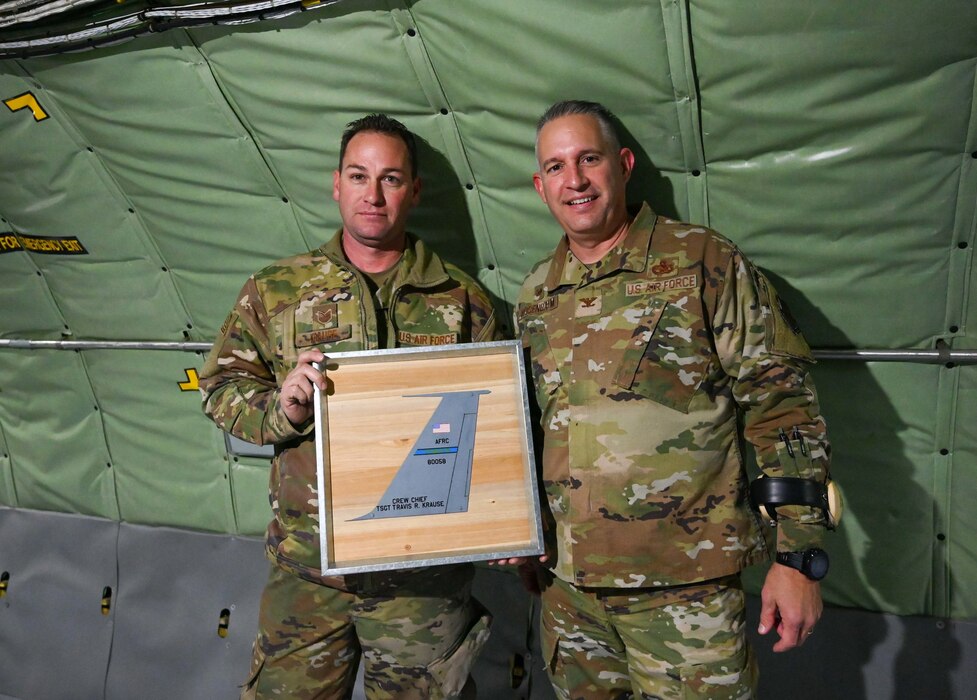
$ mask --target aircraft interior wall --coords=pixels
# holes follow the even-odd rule
[[[55,697],[130,697],[133,682],[166,692],[155,672],[170,667],[178,697],[231,697],[241,675],[265,566],[258,541],[268,520],[268,453],[229,441],[201,412],[195,374],[246,276],[274,260],[317,247],[340,226],[330,189],[342,130],[351,119],[379,110],[400,119],[421,137],[422,201],[409,227],[485,284],[505,320],[523,276],[561,234],[532,187],[534,122],[550,103],[569,97],[600,100],[618,115],[638,162],[628,197],[728,236],[772,278],[819,357],[814,373],[833,448],[833,473],[847,500],[842,526],[827,539],[833,567],[822,588],[836,636],[785,660],[764,655],[768,698],[795,672],[806,680],[789,697],[910,697],[927,676],[941,697],[969,697],[977,674],[977,349],[977,20],[972,0],[893,0],[883,3],[686,0],[537,0],[344,0],[237,26],[184,26],[70,53],[27,51],[17,42],[81,29],[87,22],[155,7],[143,0],[137,5],[104,2],[32,23],[0,23],[0,575],[0,699]],[[526,679],[537,677],[527,603],[512,589],[518,616],[500,626],[498,659],[530,658]],[[540,679],[510,691],[548,698]],[[230,635],[217,636],[218,617],[232,605]],[[108,616],[99,607],[104,587],[116,593]],[[507,671],[481,684],[508,688]],[[749,571],[753,592],[763,571]]]

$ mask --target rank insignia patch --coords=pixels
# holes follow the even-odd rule
[[[574,317],[578,318],[595,316],[601,314],[602,304],[602,297],[588,297],[578,299]]]
[[[333,328],[338,325],[338,315],[337,304],[333,303],[328,303],[315,306],[312,311],[312,315],[313,325],[315,329],[324,329]]]

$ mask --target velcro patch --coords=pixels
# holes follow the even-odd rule
[[[754,276],[761,304],[764,309],[764,317],[767,349],[774,354],[788,356],[811,362],[815,361],[812,353],[797,324],[786,305],[764,275],[755,269]]]
[[[696,274],[691,274],[687,275],[681,275],[665,279],[647,280],[628,283],[626,289],[627,296],[634,296],[651,293],[659,293],[686,290],[692,290],[698,287],[698,278]]]
[[[338,325],[338,306],[335,302],[316,305],[312,310],[312,316],[313,326],[316,330],[333,328]]]
[[[578,298],[575,313],[576,318],[592,317],[600,315],[602,307],[602,297],[598,296],[594,297]]]

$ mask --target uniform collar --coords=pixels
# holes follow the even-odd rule
[[[619,271],[627,271],[640,272],[646,269],[650,243],[657,216],[648,203],[643,202],[631,224],[623,240],[588,268],[575,257],[569,247],[565,234],[554,252],[549,271],[544,283],[544,290],[548,295],[563,286],[575,286],[602,278]]]
[[[448,280],[449,276],[440,258],[417,237],[408,232],[405,250],[398,264],[398,269],[394,276],[394,286],[409,285],[420,288],[434,287]],[[319,251],[335,263],[348,268],[354,267],[345,254],[342,247],[342,231],[341,227],[331,239],[320,247]]]

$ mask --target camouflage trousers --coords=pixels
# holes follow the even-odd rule
[[[548,672],[558,698],[568,700],[641,698],[645,700],[745,700],[754,697],[757,675],[755,660],[745,637],[745,601],[738,575],[703,583],[664,589],[582,589],[555,578],[542,592],[541,641]]]
[[[473,569],[468,565],[346,576],[351,593],[308,582],[274,565],[260,603],[258,636],[254,644],[250,677],[241,694],[242,700],[268,698],[331,700],[351,697],[361,655],[364,663],[366,697],[371,700],[452,698],[469,692],[469,670],[477,653],[488,637],[489,616],[470,594]]]

